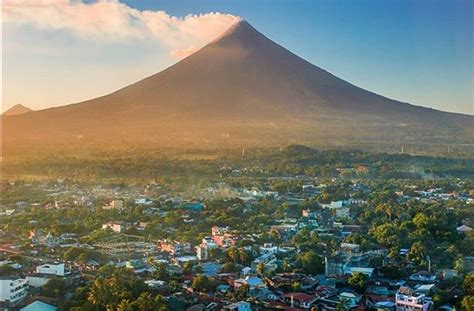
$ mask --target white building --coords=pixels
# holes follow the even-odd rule
[[[351,201],[342,200],[340,201],[333,201],[329,204],[321,204],[322,207],[325,208],[332,210],[337,218],[344,218],[349,217],[350,213],[350,210],[349,205]]]
[[[147,198],[146,198],[140,197],[142,198],[136,198],[135,200],[135,204],[140,205],[150,205],[154,202],[153,201]]]
[[[66,273],[65,265],[63,263],[61,264],[46,264],[39,266],[36,267],[36,273],[39,274],[43,274],[59,276],[64,276],[68,273]]]
[[[209,250],[217,248],[217,245],[212,238],[213,237],[205,237],[204,239],[203,237],[201,244],[195,247],[196,252],[196,256],[200,261],[209,259]]]
[[[120,233],[126,230],[127,229],[124,223],[120,222],[109,222],[107,223],[102,225],[102,229],[110,229],[115,232]]]
[[[124,207],[123,201],[121,200],[112,200],[109,205],[106,205],[102,208],[106,210],[117,209],[123,209]]]
[[[8,302],[15,303],[25,298],[28,292],[28,283],[26,279],[17,278],[13,277],[2,277],[0,280],[0,302]]]
[[[402,286],[396,294],[396,311],[434,311],[434,305],[431,299],[423,294],[418,294],[409,287]]]

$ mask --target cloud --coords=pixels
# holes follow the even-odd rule
[[[116,0],[101,0],[91,3],[86,3],[81,0],[4,0],[2,4],[3,13],[2,24],[26,24],[31,25],[41,30],[63,30],[70,31],[73,35],[90,40],[96,40],[102,42],[121,42],[133,40],[142,40],[146,41],[153,40],[167,47],[172,57],[177,58],[185,57],[216,37],[241,18],[233,15],[213,12],[199,15],[189,15],[182,17],[171,16],[164,11],[138,10]]]

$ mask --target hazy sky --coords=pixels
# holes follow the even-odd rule
[[[241,16],[268,37],[309,61],[352,83],[385,96],[418,105],[449,111],[474,114],[474,8],[473,1],[433,0],[362,1],[268,0],[264,1],[246,0],[104,0],[2,0],[2,7],[2,105],[4,110],[18,103],[37,109],[77,102],[105,94],[162,70],[211,40]]]

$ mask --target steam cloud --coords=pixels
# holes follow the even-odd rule
[[[3,12],[2,23],[28,24],[40,29],[67,30],[80,37],[105,42],[112,42],[128,40],[154,40],[168,48],[172,57],[177,58],[185,57],[216,37],[232,25],[241,19],[237,16],[214,12],[197,15],[188,15],[184,17],[171,16],[164,11],[138,10],[116,0],[99,0],[93,3],[85,3],[81,0],[4,0],[2,4]]]

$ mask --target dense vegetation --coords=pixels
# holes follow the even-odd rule
[[[226,174],[231,174],[233,169],[240,169],[240,176],[263,177],[286,174],[301,175],[328,178],[339,176],[342,170],[345,177],[372,178],[390,178],[413,179],[447,177],[474,177],[474,159],[419,156],[404,154],[391,154],[367,152],[356,150],[318,150],[303,146],[292,145],[281,150],[271,149],[232,150],[226,152],[194,150],[165,150],[137,149],[88,152],[82,151],[44,152],[8,155],[3,158],[2,166],[4,178],[12,178],[20,176],[31,178],[68,178],[76,180],[117,181],[148,181],[166,178],[186,180],[191,181],[204,178],[215,179]]]

